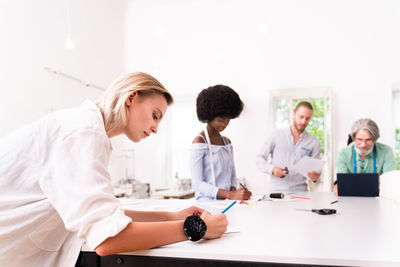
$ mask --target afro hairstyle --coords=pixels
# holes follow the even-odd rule
[[[220,117],[233,119],[238,117],[241,113],[244,105],[239,96],[233,89],[227,86],[219,84],[219,85],[211,86],[207,88],[202,90],[199,94],[196,100],[197,116],[199,120],[204,123],[211,122],[215,117]]]

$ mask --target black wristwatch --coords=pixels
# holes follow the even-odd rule
[[[183,230],[188,239],[192,241],[197,241],[203,238],[207,230],[207,227],[205,222],[198,216],[192,215],[193,216],[188,216],[185,221],[183,226]]]

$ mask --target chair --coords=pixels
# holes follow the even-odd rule
[[[399,203],[400,203],[400,170],[394,170],[396,171],[392,171],[384,173],[380,176],[380,197],[391,199]]]

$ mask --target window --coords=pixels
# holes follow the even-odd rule
[[[316,137],[320,143],[321,151],[321,159],[325,160],[328,164],[325,164],[321,180],[322,184],[320,189],[326,191],[330,190],[332,179],[333,162],[332,151],[332,123],[331,114],[332,101],[331,90],[327,88],[304,88],[298,89],[295,88],[291,89],[271,90],[272,112],[272,116],[273,128],[277,128],[286,127],[290,125],[292,121],[293,111],[297,104],[301,101],[307,101],[311,103],[314,109],[313,116],[306,130],[312,135]]]
[[[399,170],[400,170],[400,127],[397,127],[395,130],[395,143],[396,141],[395,147],[395,151],[396,165],[396,169]]]
[[[394,122],[395,144],[395,151],[394,149],[396,164],[396,169],[400,171],[400,90],[394,90],[393,93],[393,110],[394,118],[395,124]]]
[[[175,101],[174,105],[170,109],[170,131],[171,135],[170,152],[170,161],[171,163],[169,173],[170,182],[174,182],[176,178],[191,178],[190,171],[190,147],[192,142],[196,135],[200,133],[204,126],[205,125],[198,121],[195,102],[196,96],[192,95],[178,95],[174,97]]]

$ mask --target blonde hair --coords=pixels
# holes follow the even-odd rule
[[[107,130],[126,126],[128,118],[128,110],[126,104],[126,100],[136,91],[140,97],[147,97],[156,94],[160,94],[164,96],[168,105],[173,104],[173,97],[163,85],[155,78],[148,74],[140,72],[135,72],[123,76],[114,81],[106,91],[100,100],[96,104],[99,108],[103,116],[105,127]]]

